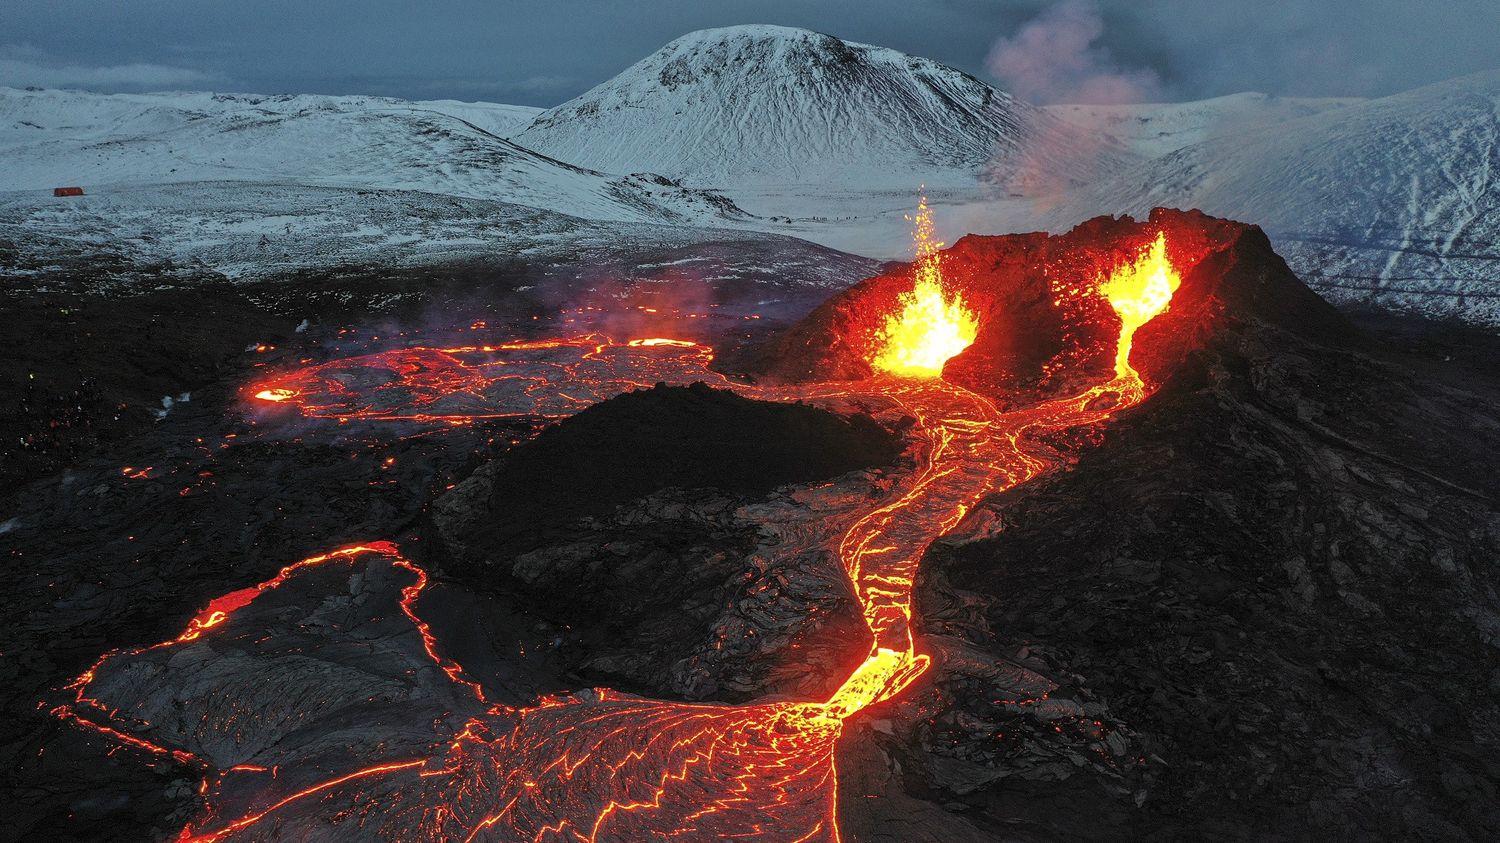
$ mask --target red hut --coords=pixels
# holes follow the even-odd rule
[[[72,186],[54,188],[53,194],[55,197],[74,196],[80,196],[84,195],[84,190],[80,187]]]

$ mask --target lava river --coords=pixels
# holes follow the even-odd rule
[[[878,502],[858,502],[830,528],[829,540],[852,583],[874,643],[867,657],[829,699],[725,705],[654,701],[599,688],[518,708],[494,704],[443,651],[417,612],[427,576],[388,543],[345,549],[291,566],[270,582],[216,600],[177,638],[149,648],[109,653],[74,683],[56,714],[133,744],[203,767],[206,809],[182,833],[183,841],[224,839],[621,841],[651,839],[838,840],[836,746],[844,720],[907,687],[930,666],[911,630],[913,579],[931,542],[953,529],[982,497],[1026,482],[1056,465],[1057,456],[1036,442],[1048,434],[1096,424],[1145,399],[1148,389],[1128,361],[1133,330],[1167,307],[1178,280],[1158,241],[1099,284],[1123,322],[1114,377],[1073,396],[1004,412],[984,396],[941,378],[941,362],[962,348],[941,323],[896,337],[904,318],[888,320],[892,341],[921,343],[921,334],[936,333],[947,350],[928,368],[887,369],[864,381],[777,386],[734,384],[707,368],[713,352],[693,342],[660,339],[619,342],[593,336],[456,349],[411,349],[327,363],[261,383],[257,400],[296,405],[313,418],[400,418],[459,423],[471,418],[527,414],[564,415],[638,384],[704,381],[762,400],[893,404],[912,419],[918,466]],[[104,680],[220,635],[257,635],[243,612],[295,578],[338,565],[364,565],[367,578],[394,577],[387,624],[404,625],[417,655],[439,668],[452,699],[433,715],[432,738],[418,751],[395,740],[345,769],[278,769],[244,748],[209,752],[147,716],[150,707]],[[916,288],[906,307],[940,323],[947,314],[973,321],[936,281]],[[918,263],[941,281],[931,250]]]

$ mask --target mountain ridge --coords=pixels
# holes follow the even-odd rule
[[[1476,74],[1385,97],[1306,100],[1245,93],[1194,102],[1112,106],[1031,106],[975,78],[932,61],[807,30],[755,25],[689,32],[575,99],[551,109],[362,96],[215,94],[114,94],[0,88],[0,232],[10,238],[65,237],[70,211],[91,202],[54,200],[51,187],[78,184],[91,194],[129,189],[136,219],[158,200],[164,215],[181,222],[183,209],[229,217],[219,228],[232,236],[255,213],[284,214],[266,190],[391,192],[391,209],[413,207],[414,194],[537,209],[583,219],[699,228],[724,226],[796,236],[842,250],[889,260],[905,256],[909,223],[903,218],[925,183],[944,237],[1061,229],[1103,213],[1140,215],[1157,206],[1193,208],[1262,225],[1299,276],[1339,304],[1500,325],[1500,162],[1500,71]],[[382,211],[382,250],[432,236],[425,226]],[[475,209],[439,210],[445,241],[461,242]],[[202,189],[174,205],[174,184],[221,185],[223,212],[214,211]],[[546,237],[553,226],[515,227],[525,212],[489,222],[506,228],[507,238]],[[341,220],[343,245],[323,253],[351,255],[368,225]],[[107,235],[107,214],[90,216],[87,243]],[[294,200],[300,217],[318,208],[311,193]],[[322,214],[336,218],[352,206],[342,201]],[[257,185],[253,202],[234,185]]]
[[[544,112],[513,136],[521,144],[561,159],[610,172],[652,171],[705,188],[760,182],[873,183],[943,182],[997,173],[1009,176],[1028,155],[1081,143],[1068,124],[965,73],[927,59],[807,30],[763,24],[694,31],[682,36],[580,96]],[[1025,164],[1059,170],[1064,177],[1079,177],[1064,154]]]
[[[634,222],[700,223],[744,215],[724,199],[682,189],[668,182],[595,172],[523,147],[465,118],[482,118],[484,109],[435,106],[381,97],[277,96],[196,93],[103,95],[84,92],[0,89],[0,154],[11,164],[0,176],[0,191],[44,191],[58,185],[129,186],[214,182],[281,183],[292,181],[323,187],[416,190],[474,199],[498,200],[594,219]],[[507,125],[502,107],[487,109],[491,127]]]

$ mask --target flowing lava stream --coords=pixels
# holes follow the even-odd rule
[[[193,763],[197,759],[110,725],[115,711],[88,693],[107,661],[187,645],[232,624],[235,612],[311,567],[379,560],[416,578],[401,593],[400,609],[421,634],[426,655],[475,701],[477,712],[427,754],[389,759],[286,791],[271,786],[230,815],[214,801],[231,771],[219,772],[207,813],[182,833],[181,840],[269,839],[590,841],[660,839],[839,840],[834,751],[844,720],[910,686],[930,665],[911,633],[912,591],[919,561],[934,540],[953,529],[982,497],[1029,481],[1052,465],[1030,441],[1040,435],[1098,423],[1146,398],[1146,387],[1128,359],[1134,330],[1167,307],[1178,282],[1160,237],[1098,288],[1122,319],[1114,377],[1079,394],[1004,413],[983,396],[941,378],[942,365],[975,339],[977,318],[943,290],[940,260],[924,205],[918,217],[918,259],[913,289],[884,323],[872,379],[785,387],[731,385],[752,398],[787,401],[851,397],[891,401],[918,421],[919,467],[874,508],[853,515],[837,539],[837,551],[859,600],[874,643],[866,657],[828,700],[729,705],[653,701],[599,689],[519,708],[492,704],[441,650],[414,609],[427,577],[388,543],[348,548],[291,565],[269,582],[217,598],[178,638],[143,650],[110,653],[70,686],[75,696],[54,713],[128,743]],[[656,338],[620,343],[589,336],[456,349],[412,349],[316,366],[264,386],[258,400],[295,403],[310,417],[464,421],[479,416],[514,415],[517,403],[532,412],[562,416],[625,389],[661,380],[725,382],[706,368],[712,350],[688,341]],[[266,775],[260,766],[234,775]],[[373,364],[380,374],[358,380]]]

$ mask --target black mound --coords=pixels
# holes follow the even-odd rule
[[[901,453],[900,439],[864,416],[842,417],[805,405],[754,401],[699,383],[686,387],[665,386],[624,394],[588,409],[546,431],[505,458],[496,475],[490,498],[490,515],[465,542],[493,558],[514,555],[568,537],[568,528],[583,517],[606,515],[619,506],[665,488],[710,488],[759,498],[778,486],[832,477],[859,468],[889,464]]]
[[[842,417],[810,406],[753,401],[700,383],[685,387],[658,386],[612,398],[552,427],[501,459],[488,464],[432,506],[426,550],[449,576],[503,599],[562,631],[551,647],[572,681],[666,698],[738,702],[771,694],[807,699],[829,695],[870,643],[847,579],[835,559],[821,548],[764,555],[755,550],[767,538],[760,524],[740,512],[744,504],[761,503],[796,517],[800,506],[770,493],[782,485],[821,480],[896,461],[902,450],[901,439],[866,416]],[[851,494],[865,489],[855,479]]]

